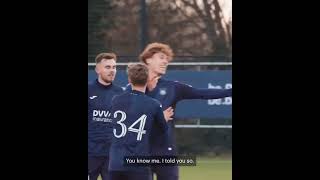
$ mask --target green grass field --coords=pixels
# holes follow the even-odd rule
[[[180,176],[179,180],[232,180],[232,160],[230,159],[226,159],[206,158],[197,158],[197,165],[195,166],[180,166]]]
[[[201,157],[197,158],[197,165],[195,166],[180,166],[180,176],[179,180],[232,180],[232,160],[230,159],[209,158],[199,158]]]

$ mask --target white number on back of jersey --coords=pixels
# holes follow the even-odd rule
[[[145,134],[146,134],[146,130],[144,130],[144,128],[146,121],[147,117],[144,113],[140,118],[133,123],[128,129],[128,131],[129,131],[133,132],[138,133],[137,136],[137,141],[141,141],[142,139],[142,135]],[[116,129],[113,129],[114,136],[117,138],[120,138],[125,136],[127,132],[127,129],[126,125],[123,123],[126,119],[126,113],[122,111],[119,110],[114,113],[114,118],[117,118],[117,115],[120,114],[121,114],[121,118],[118,122],[117,120],[117,124],[121,125],[121,133],[118,135],[117,136]],[[139,129],[134,128],[134,127],[139,121],[140,123]]]
[[[126,124],[121,123],[126,119],[126,113],[122,111],[119,110],[114,113],[114,118],[117,118],[117,114],[121,114],[121,118],[118,122],[117,120],[117,124],[121,125],[121,131],[120,135],[117,135],[116,133],[116,129],[113,129],[114,136],[118,138],[125,136],[127,129],[125,125]]]
[[[146,130],[144,130],[144,128],[147,116],[144,113],[140,118],[133,123],[128,129],[128,131],[134,132],[138,133],[137,137],[137,141],[141,141],[143,133],[144,134],[146,134]],[[139,129],[135,129],[134,127],[139,121],[140,123]]]

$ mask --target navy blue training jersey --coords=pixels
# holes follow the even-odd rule
[[[172,105],[173,109],[179,101],[186,99],[217,99],[232,96],[232,89],[222,90],[224,89],[200,89],[194,88],[189,85],[181,83],[177,81],[172,81],[160,78],[155,88],[151,91],[146,90],[146,95],[156,99],[162,104],[162,109],[165,110]],[[168,122],[168,129],[167,136],[170,138],[166,141],[162,141],[164,138],[159,135],[155,135],[152,137],[156,138],[152,140],[152,144],[151,149],[153,155],[177,155],[175,140],[174,127],[174,120]],[[131,89],[130,84],[125,91],[128,91]]]
[[[120,87],[113,84],[106,86],[98,82],[98,80],[94,80],[96,81],[89,82],[88,87],[88,156],[108,156],[111,142],[112,128],[110,122],[110,113],[111,101],[114,96],[123,93],[123,89]]]
[[[109,170],[112,171],[143,171],[141,172],[149,171],[149,167],[134,167],[126,166],[124,162],[124,156],[150,156],[150,136],[154,130],[161,134],[166,134],[168,127],[164,117],[162,108],[160,103],[156,100],[147,96],[143,93],[138,91],[132,90],[114,98],[112,102],[112,110],[111,110],[113,118],[112,123],[114,128],[113,133],[112,146],[111,144],[110,153]]]

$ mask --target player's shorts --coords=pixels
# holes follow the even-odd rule
[[[106,156],[102,157],[88,157],[88,172],[90,180],[97,180],[99,175],[101,175],[102,179],[103,180],[108,180],[108,172],[109,158]]]

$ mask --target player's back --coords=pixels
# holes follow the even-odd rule
[[[163,115],[161,105],[158,101],[147,96],[141,92],[133,90],[116,97],[112,102],[112,111],[113,121],[112,119],[114,138],[113,136],[110,152],[110,165],[109,167],[111,171],[145,171],[149,169],[145,167],[126,167],[124,161],[125,156],[150,156],[150,134],[156,129],[164,134],[167,130],[167,125]]]

